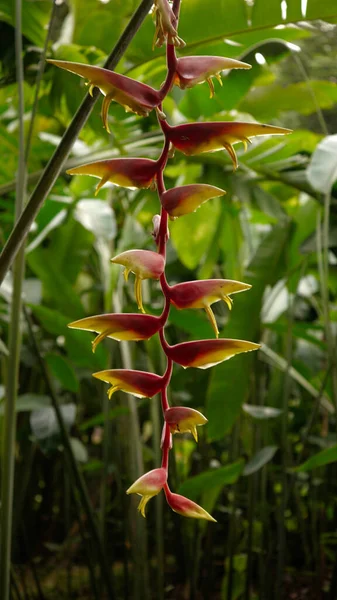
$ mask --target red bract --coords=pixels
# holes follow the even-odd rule
[[[82,329],[88,331],[98,332],[99,334],[92,343],[93,353],[97,346],[104,338],[108,337],[119,341],[123,340],[136,341],[148,339],[158,332],[162,324],[161,318],[149,315],[112,313],[83,318],[69,324],[68,327],[76,329]]]
[[[166,483],[167,479],[167,471],[163,468],[158,468],[148,472],[135,481],[128,489],[125,493],[132,494],[134,493],[142,496],[138,509],[144,518],[145,516],[145,508],[148,501],[162,490]]]
[[[230,297],[231,294],[242,292],[251,288],[251,285],[237,281],[220,279],[213,279],[211,280],[205,280],[185,282],[170,287],[168,293],[171,301],[178,309],[199,308],[204,308],[208,316],[217,337],[218,335],[218,330],[214,315],[210,306],[215,302],[223,300],[231,310],[233,301]]]
[[[181,495],[173,493],[168,490],[166,485],[165,490],[166,499],[169,505],[173,511],[183,516],[192,518],[203,519],[210,521],[216,522],[216,520],[205,510],[200,506],[191,500]]]
[[[181,433],[190,432],[193,436],[196,442],[198,441],[197,426],[201,426],[208,422],[205,416],[198,411],[189,407],[183,407],[171,407],[166,410],[164,416],[166,423],[169,425],[171,433]]]
[[[176,72],[174,83],[182,89],[190,88],[196,85],[207,81],[210,89],[210,97],[214,97],[214,86],[212,81],[212,77],[216,77],[222,86],[221,71],[229,69],[250,69],[251,65],[234,59],[215,56],[190,56],[177,59]]]
[[[232,144],[242,142],[246,149],[251,137],[267,135],[283,135],[291,133],[291,130],[280,127],[256,123],[234,122],[205,122],[203,123],[193,123],[180,125],[173,127],[168,127],[167,135],[172,145],[186,155],[194,155],[206,152],[214,152],[219,150],[226,149],[232,160],[235,170],[238,166],[237,157]]]
[[[104,160],[90,163],[67,170],[67,173],[73,175],[88,175],[102,179],[96,187],[95,196],[99,191],[108,181],[118,186],[134,189],[148,188],[155,189],[156,185],[157,162],[150,159],[140,158],[114,158],[116,159]]]
[[[228,360],[234,356],[241,353],[253,351],[259,349],[260,345],[249,341],[230,339],[218,339],[214,340],[201,340],[181,343],[173,346],[168,346],[165,350],[170,359],[186,368],[191,367],[204,369],[209,368],[222,362]]]
[[[139,398],[148,397],[150,398],[159,393],[163,385],[163,378],[157,374],[135,370],[123,369],[111,369],[97,372],[92,374],[94,377],[103,381],[112,384],[108,391],[109,398],[111,398],[112,394],[120,390],[127,393],[130,393]]]
[[[205,202],[210,199],[226,194],[225,191],[217,187],[205,184],[190,184],[173,188],[163,193],[160,197],[161,203],[163,207],[168,213],[172,219],[194,212]]]
[[[130,250],[122,253],[110,260],[114,263],[125,265],[124,277],[127,282],[129,271],[133,272],[136,276],[135,283],[135,294],[138,308],[143,312],[145,312],[142,304],[141,281],[148,278],[155,279],[159,279],[165,268],[165,258],[158,253],[146,250]]]
[[[78,75],[89,80],[89,93],[91,94],[94,87],[99,88],[101,92],[105,97],[103,101],[101,114],[103,123],[106,130],[110,133],[108,122],[108,110],[111,102],[114,101],[120,104],[125,108],[126,112],[133,112],[141,116],[146,116],[162,102],[162,98],[160,93],[147,85],[136,81],[128,77],[100,67],[80,63],[55,60],[47,61],[63,69]]]

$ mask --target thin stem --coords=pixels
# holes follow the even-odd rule
[[[24,247],[22,247],[15,262],[13,272],[13,287],[9,333],[9,351],[7,384],[5,408],[3,424],[2,484],[1,488],[0,545],[1,550],[0,565],[0,597],[4,600],[8,600],[10,592],[10,574],[12,535],[13,503],[15,458],[16,422],[16,408],[21,342],[21,307],[22,303],[21,296],[25,264]],[[24,81],[22,47],[22,9],[21,0],[16,0],[15,7],[15,20],[16,24],[15,37],[16,73],[18,89],[19,109],[19,157],[15,206],[15,222],[19,220],[23,210],[26,184],[24,134]]]
[[[27,137],[26,142],[25,156],[25,160],[26,164],[27,164],[31,147],[35,117],[36,117],[39,99],[39,93],[40,87],[44,72],[46,62],[45,62],[48,46],[51,36],[52,28],[56,12],[56,8],[57,4],[56,0],[53,0],[53,3],[46,36],[44,46],[41,55],[39,63],[39,68],[36,79],[35,86],[35,92],[33,104]]]
[[[69,434],[64,422],[58,399],[56,395],[45,364],[42,358],[30,318],[26,310],[24,310],[32,346],[49,394],[54,409],[67,459],[71,473],[71,482],[76,494],[76,489],[78,490],[84,510],[85,510],[91,537],[96,546],[98,556],[109,596],[109,600],[115,597],[113,588],[111,572],[109,568],[92,507],[86,486],[81,472],[76,461],[71,444]]]
[[[98,98],[100,92],[94,89],[92,98],[88,93],[83,101],[43,173],[26,207],[12,231],[6,243],[0,256],[0,284],[1,284],[16,255],[23,243],[38,212],[55,182],[70,151],[82,128],[85,124]],[[149,11],[153,3],[153,0],[143,0],[131,19],[107,60],[104,67],[110,69],[115,68]]]

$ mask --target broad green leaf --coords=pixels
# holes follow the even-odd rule
[[[41,395],[30,393],[26,393],[18,396],[16,404],[16,411],[19,412],[31,411],[40,409],[46,407],[50,405],[51,401],[50,397],[46,395]],[[4,413],[4,400],[0,404],[0,415],[2,416]]]
[[[256,472],[260,469],[273,458],[278,448],[277,446],[266,446],[257,452],[249,461],[245,466],[243,471],[243,475],[246,476],[250,475]]]
[[[78,295],[61,270],[56,267],[53,255],[50,249],[39,248],[27,255],[27,261],[34,274],[42,281],[44,297],[55,307],[71,317],[80,318],[84,315],[84,308]]]
[[[70,361],[79,367],[98,370],[106,368],[107,360],[107,352],[102,343],[98,347],[93,355],[91,348],[91,338],[89,333],[86,337],[83,332],[67,328],[71,319],[56,311],[43,306],[37,306],[31,305],[30,308],[35,316],[40,322],[43,328],[49,333],[54,336],[60,336],[64,339],[67,352]]]
[[[59,354],[47,354],[45,357],[46,362],[52,373],[61,383],[63,388],[72,392],[77,392],[79,388],[79,384],[74,371],[72,367],[69,363],[64,357]]]
[[[258,341],[262,299],[265,288],[268,284],[273,284],[279,275],[284,255],[284,251],[289,238],[290,226],[276,225],[262,241],[246,270],[243,280],[253,286],[242,298],[235,299],[235,304],[228,323],[221,335],[228,338],[245,339],[252,341]],[[250,390],[252,369],[255,360],[253,354],[243,354],[214,368],[211,374],[207,395],[208,436],[210,440],[221,439],[230,430],[237,418]]]
[[[235,483],[243,471],[244,461],[241,459],[233,463],[217,469],[211,469],[198,475],[184,481],[179,487],[178,493],[185,495],[193,499],[197,498],[201,494],[212,488]]]
[[[337,102],[337,88],[336,84],[328,81],[311,81],[292,84],[284,86],[278,84],[258,86],[254,87],[242,101],[238,105],[239,110],[252,114],[257,121],[268,122],[280,114],[279,113],[291,110],[296,106],[296,111],[301,114],[308,115],[317,111],[316,104],[322,108],[328,109],[333,107]],[[313,99],[312,95],[309,91],[308,86],[309,86],[316,99],[316,103]]]
[[[319,452],[300,465],[293,470],[299,472],[303,472],[308,471],[337,461],[337,445],[334,445]]]
[[[26,1],[22,2],[22,30],[24,35],[33,43],[37,46],[43,47],[46,34],[46,26],[49,19],[51,8],[51,2],[44,0],[35,0],[28,2]],[[0,18],[15,27],[15,3],[11,0],[2,0],[0,7]]]
[[[277,417],[281,415],[282,410],[273,407],[267,406],[260,406],[247,404],[243,404],[242,408],[244,412],[248,414],[252,417],[259,420],[264,420]]]
[[[87,199],[85,200],[81,200],[77,203],[74,215],[75,219],[86,229],[94,234],[96,238],[107,242],[112,240],[116,237],[117,229],[114,211],[107,202],[95,199]]]
[[[314,189],[322,193],[328,193],[337,178],[337,134],[334,135],[328,136],[319,143],[311,158],[311,160],[307,169],[307,177],[309,182]]]

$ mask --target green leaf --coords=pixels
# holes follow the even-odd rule
[[[296,111],[301,114],[307,115],[311,114],[317,110],[317,104],[322,108],[327,109],[332,108],[337,102],[337,89],[336,84],[328,81],[310,81],[310,84],[303,82],[287,85],[287,86],[276,84],[266,86],[264,85],[254,87],[243,100],[239,103],[238,107],[240,111],[250,113],[259,121],[267,122],[279,115],[279,113],[292,110],[296,107]],[[309,94],[308,86],[310,86],[312,93]],[[313,99],[312,94],[315,96],[316,102]]]
[[[229,338],[244,339],[256,341],[259,334],[261,304],[264,291],[266,286],[274,283],[279,274],[284,256],[284,251],[289,239],[290,227],[283,225],[276,225],[262,241],[250,263],[242,280],[253,285],[252,289],[235,300],[234,308],[225,330],[221,335]],[[234,424],[249,393],[251,384],[252,368],[254,364],[254,354],[243,354],[223,363],[212,370],[207,394],[208,440],[221,440]]]
[[[212,469],[202,473],[183,482],[179,487],[178,494],[186,495],[192,499],[196,499],[201,494],[207,490],[220,486],[231,484],[236,482],[243,470],[244,465],[244,461],[241,459],[233,463],[217,469]]]
[[[82,200],[77,203],[74,215],[75,219],[86,229],[94,234],[97,239],[101,239],[108,242],[112,240],[116,237],[117,229],[114,211],[107,202],[95,199],[90,199],[86,200]]]
[[[337,461],[337,444],[321,451],[313,456],[303,463],[294,469],[295,472],[305,472]]]
[[[52,373],[61,383],[63,388],[72,392],[77,392],[79,388],[79,384],[74,371],[72,367],[66,359],[62,356],[58,354],[47,354],[45,357],[46,362]]]
[[[80,299],[74,288],[61,271],[55,264],[53,254],[50,249],[39,248],[27,255],[27,261],[34,274],[42,281],[44,296],[47,299],[58,309],[71,317],[79,319],[84,316],[84,309]]]
[[[16,404],[16,411],[19,412],[31,411],[40,409],[50,405],[51,401],[49,396],[45,395],[40,395],[31,393],[21,394],[23,395],[18,396]],[[4,413],[4,402],[1,402],[0,407],[0,415],[2,416]]]
[[[316,190],[322,193],[328,193],[337,178],[337,134],[328,136],[319,143],[312,157],[307,169],[307,177],[312,187]]]
[[[171,228],[171,234],[172,242],[182,263],[188,268],[192,270],[198,266],[202,258],[207,251],[213,239],[214,234],[216,230],[220,211],[220,206],[219,199],[209,201],[201,206],[196,212],[181,217],[172,223]]]
[[[84,463],[88,462],[88,451],[82,441],[77,438],[71,437],[70,440],[71,445],[73,453],[77,462]]]
[[[22,30],[24,35],[32,42],[39,47],[43,47],[46,34],[46,29],[51,9],[51,2],[44,0],[35,0],[22,3]],[[15,27],[15,3],[11,0],[2,0],[0,8],[0,18]]]
[[[257,452],[249,461],[245,466],[243,471],[243,475],[246,476],[250,475],[256,472],[260,469],[273,458],[278,448],[277,446],[266,446]]]
[[[248,414],[252,417],[259,420],[264,420],[272,418],[276,418],[282,414],[282,410],[273,407],[267,406],[259,406],[247,404],[243,404],[242,408],[244,412]]]
[[[47,332],[55,336],[64,336],[65,340],[65,345],[69,358],[76,366],[81,367],[98,370],[106,368],[107,362],[107,352],[103,344],[98,346],[95,353],[92,353],[90,341],[90,337],[85,336],[85,332],[69,329],[68,325],[71,319],[61,314],[57,311],[41,306],[30,305],[31,310]]]

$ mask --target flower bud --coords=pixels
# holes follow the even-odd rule
[[[123,106],[127,112],[133,112],[140,116],[146,116],[161,103],[162,99],[159,92],[147,85],[134,80],[128,77],[109,70],[104,68],[73,62],[54,60],[47,61],[61,68],[76,74],[89,80],[89,92],[92,96],[92,91],[94,87],[98,87],[104,96],[101,115],[105,129],[110,133],[108,122],[108,110],[111,102],[114,101]]]
[[[207,421],[206,417],[196,410],[188,407],[174,407],[166,409],[165,413],[165,422],[169,425],[171,433],[181,433],[190,432],[193,436],[196,442],[198,441],[197,426],[204,425]]]
[[[189,57],[178,58],[176,68],[175,84],[182,89],[190,88],[196,85],[207,81],[210,89],[210,97],[214,97],[214,86],[212,81],[212,77],[216,77],[222,87],[221,72],[228,69],[250,69],[251,65],[234,59],[215,56],[187,56]]]
[[[94,162],[69,169],[67,173],[73,175],[86,175],[96,177],[102,180],[97,184],[95,196],[108,180],[115,185],[131,189],[144,188],[156,189],[156,182],[157,162],[150,159],[138,158],[117,158],[115,159],[105,160]]]
[[[148,472],[135,481],[128,489],[125,493],[132,494],[134,493],[142,496],[138,509],[144,518],[145,516],[145,508],[147,503],[151,498],[159,493],[166,483],[167,479],[167,471],[163,468],[158,468]]]
[[[209,521],[216,522],[216,520],[205,510],[200,506],[191,500],[181,495],[170,492],[166,487],[165,492],[167,501],[172,510],[177,513],[185,517],[195,518],[200,519],[204,519]]]
[[[111,262],[125,266],[124,275],[125,280],[127,281],[130,271],[136,275],[135,284],[135,295],[138,307],[143,313],[145,312],[142,304],[141,281],[148,278],[155,279],[159,279],[165,268],[165,261],[163,256],[155,252],[146,250],[135,250],[126,251],[111,259]]]
[[[251,137],[266,135],[283,135],[291,133],[289,129],[256,123],[232,122],[204,122],[202,123],[193,123],[180,125],[168,128],[167,135],[171,143],[179,150],[186,155],[195,155],[200,153],[216,151],[226,149],[232,160],[234,167],[234,171],[238,166],[237,157],[234,149],[232,145],[241,141],[246,149]]]
[[[108,337],[120,341],[124,340],[133,341],[148,339],[158,332],[162,324],[160,318],[150,315],[145,315],[121,313],[112,313],[83,318],[69,324],[68,327],[76,329],[82,329],[88,331],[93,331],[99,334],[92,343],[92,349],[94,353],[97,346],[104,338]]]
[[[260,349],[260,345],[253,342],[233,339],[221,339],[212,340],[201,340],[181,343],[173,346],[168,346],[165,350],[168,356],[175,362],[181,365],[185,368],[192,367],[206,369],[211,367],[231,358],[237,354],[256,350]]]
[[[156,20],[156,26],[153,44],[153,50],[155,46],[160,47],[167,41],[168,43],[178,47],[185,47],[185,42],[177,35],[177,21],[170,4],[167,0],[155,0],[154,5],[154,12]]]
[[[224,190],[208,184],[190,184],[173,188],[163,193],[160,198],[162,206],[168,213],[172,219],[194,212],[205,202],[210,199],[227,194]]]
[[[233,302],[229,295],[237,293],[250,289],[251,285],[233,280],[217,279],[208,280],[191,281],[175,285],[170,287],[169,294],[171,302],[179,309],[204,308],[210,321],[217,338],[219,333],[214,315],[210,305],[218,301],[223,300],[231,310]]]
[[[150,398],[159,393],[163,385],[163,378],[157,374],[135,370],[123,369],[109,369],[93,373],[93,377],[111,384],[111,386],[108,391],[108,397],[111,399],[112,394],[120,390],[124,392],[129,393],[139,398],[149,397]]]

